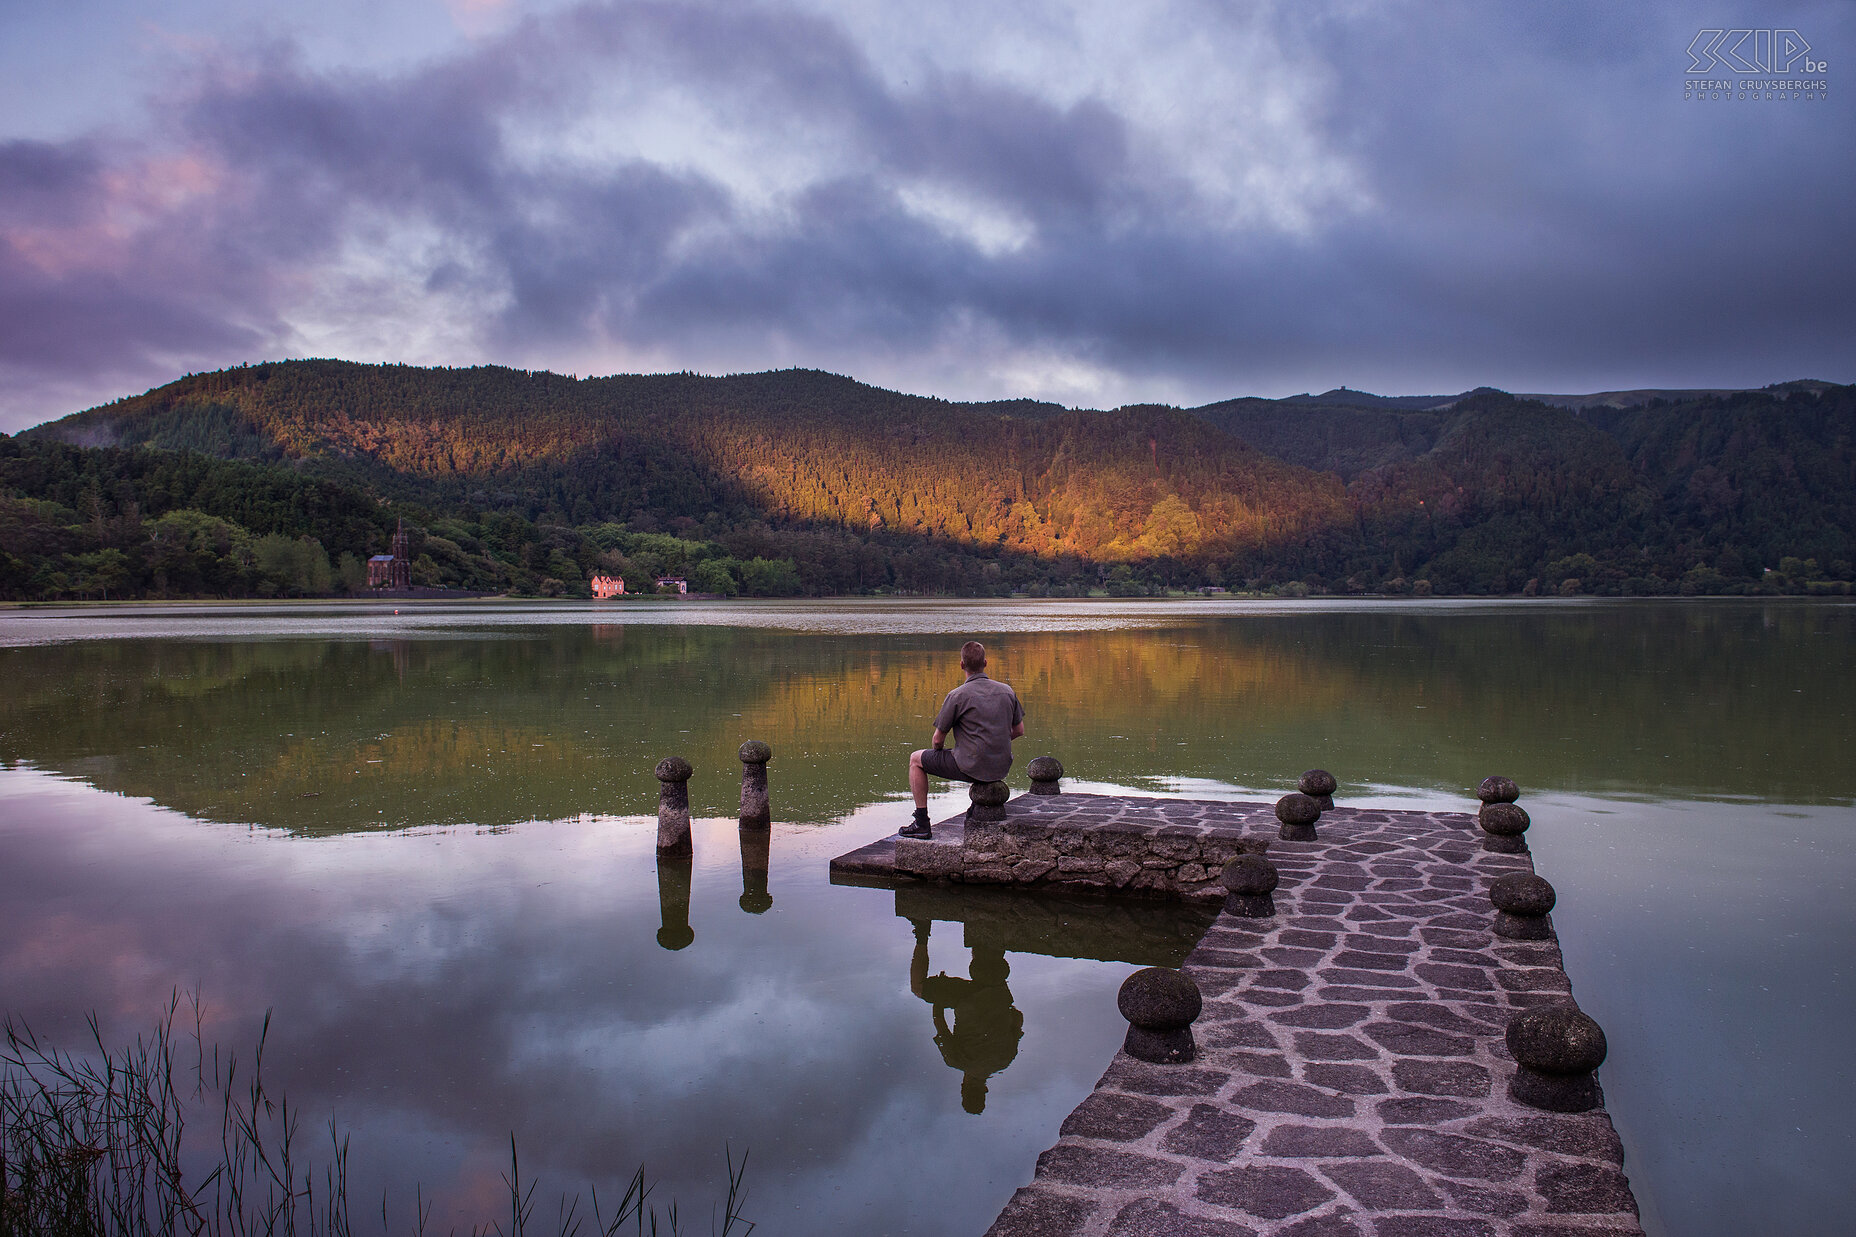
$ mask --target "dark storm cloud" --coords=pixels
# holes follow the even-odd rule
[[[202,295],[185,288],[193,279],[201,247],[181,231],[158,231],[120,239],[121,223],[105,208],[115,170],[110,153],[92,142],[50,143],[19,141],[0,144],[0,379],[35,374],[55,376],[98,366],[128,374],[148,367],[159,353],[259,347],[265,337],[238,322],[239,306],[209,292]],[[121,260],[107,267],[91,262],[96,248],[112,244]]]
[[[1368,160],[1384,212],[1324,238],[1331,256],[1383,254],[1369,282],[1402,299],[1411,320],[1390,337],[1450,352],[1489,371],[1610,375],[1665,381],[1728,367],[1735,382],[1811,374],[1850,380],[1852,308],[1838,292],[1856,268],[1845,203],[1856,186],[1856,164],[1837,155],[1854,136],[1846,102],[1701,102],[1682,99],[1687,44],[1708,20],[1680,14],[1565,7],[1488,29],[1474,7],[1437,7],[1426,24],[1331,27],[1324,56],[1352,67],[1348,82],[1360,100],[1398,100],[1397,108],[1356,107],[1344,137]],[[1764,14],[1772,25],[1798,24],[1822,47],[1848,47],[1851,15],[1845,6],[1792,6]]]
[[[11,220],[29,224],[48,223],[72,201],[93,190],[101,167],[97,152],[86,143],[76,142],[62,146],[40,141],[0,142],[0,209]]]
[[[332,271],[359,251],[391,261],[400,295],[437,297],[462,315],[483,356],[595,356],[603,346],[759,366],[780,359],[931,375],[944,348],[1076,359],[1130,388],[1158,381],[1211,398],[1327,379],[1388,388],[1752,383],[1799,375],[1850,379],[1852,126],[1845,102],[1697,103],[1680,99],[1694,19],[1561,6],[1547,18],[1445,4],[1338,19],[1297,11],[1274,34],[1304,62],[1256,88],[1279,93],[1317,143],[1298,160],[1343,166],[1356,190],[1310,199],[1299,223],[1206,190],[1112,93],[1061,96],[972,69],[887,78],[845,28],[817,16],[743,6],[594,4],[535,20],[453,59],[394,76],[312,71],[283,46],[202,61],[143,149],[92,142],[0,145],[0,373],[14,385],[11,419],[62,410],[33,397],[89,374],[158,380],[177,364],[222,364],[290,348],[307,286],[344,311]],[[639,99],[677,98],[691,117],[688,155],[651,145]],[[1831,5],[1784,12],[1820,48],[1848,47],[1852,17]],[[589,119],[614,151],[551,150],[545,136]],[[717,131],[743,142],[743,177],[696,148]],[[787,174],[770,203],[746,188],[759,164]],[[1011,233],[991,244],[961,221],[962,211]],[[1179,81],[1181,109],[1205,106],[1194,81]],[[431,251],[415,259],[396,250],[410,236]],[[952,201],[953,222],[921,203]]]

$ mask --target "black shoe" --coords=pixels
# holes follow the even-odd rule
[[[926,811],[916,813],[911,822],[898,831],[898,836],[911,839],[924,840],[933,837]]]

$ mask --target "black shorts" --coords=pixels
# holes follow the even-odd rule
[[[927,749],[922,752],[921,766],[928,774],[948,780],[975,782],[978,781],[960,769],[953,752],[945,749]]]

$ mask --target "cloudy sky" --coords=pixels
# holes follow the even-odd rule
[[[1182,0],[899,4],[870,0],[590,0],[61,0],[0,0],[0,430],[20,427],[201,369],[298,355],[465,365],[485,361],[578,373],[818,367],[911,391],[968,399],[1028,395],[1093,406],[1353,387],[1392,393],[1764,384],[1802,376],[1856,381],[1856,134],[1848,88],[1856,6],[1840,2],[1740,6]],[[1807,47],[1783,77],[1829,81],[1827,98],[1684,99],[1698,31],[1733,26],[1791,29]],[[1722,61],[1706,79],[1745,79]]]

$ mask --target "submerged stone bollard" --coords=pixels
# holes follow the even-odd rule
[[[674,951],[681,950],[693,942],[694,933],[689,921],[693,871],[693,860],[689,855],[659,854],[657,869],[660,904],[660,927],[656,935],[657,942],[664,949]]]
[[[1479,812],[1479,823],[1484,832],[1483,849],[1493,853],[1524,854],[1528,849],[1523,835],[1531,823],[1528,813],[1513,802],[1484,803]]]
[[[1535,1008],[1513,1019],[1506,1029],[1505,1042],[1518,1067],[1509,1087],[1510,1096],[1524,1105],[1556,1112],[1584,1112],[1601,1104],[1602,1097],[1594,1071],[1605,1061],[1608,1049],[1604,1033],[1597,1023],[1572,1004]]]
[[[1050,756],[1040,756],[1029,763],[1027,771],[1031,780],[1030,793],[1034,795],[1057,795],[1061,793],[1060,781],[1064,773],[1063,765],[1055,758]]]
[[[1131,1024],[1124,1043],[1124,1051],[1140,1060],[1163,1064],[1189,1063],[1197,1053],[1190,1025],[1202,1012],[1203,1000],[1196,982],[1182,971],[1149,966],[1132,974],[1123,983],[1118,994],[1118,1009]]]
[[[1321,808],[1314,798],[1304,793],[1296,792],[1282,797],[1275,806],[1275,813],[1281,824],[1278,837],[1287,841],[1314,841],[1318,839],[1314,825],[1321,815]]]
[[[1543,940],[1552,934],[1547,916],[1556,903],[1556,893],[1548,881],[1534,874],[1516,873],[1501,877],[1492,883],[1489,894],[1491,902],[1497,911],[1493,926],[1496,935],[1515,940]]]
[[[971,805],[966,815],[966,820],[971,823],[1001,823],[1006,817],[1004,806],[1009,798],[1009,787],[1002,781],[973,783],[969,793]]]
[[[660,855],[692,855],[691,828],[687,783],[693,771],[688,761],[680,757],[669,757],[659,762],[653,771],[660,783],[657,850]]]
[[[748,740],[741,745],[738,754],[743,766],[739,826],[744,829],[770,829],[771,814],[766,765],[772,757],[772,749],[767,743],[757,740]]]
[[[1484,804],[1505,803],[1513,803],[1518,799],[1520,791],[1516,783],[1508,778],[1500,776],[1491,776],[1484,779],[1479,785],[1476,793],[1479,800]]]
[[[743,888],[738,904],[743,911],[752,914],[761,914],[772,907],[773,900],[768,890],[770,859],[770,829],[746,828],[739,833]]]
[[[1333,795],[1337,787],[1337,781],[1331,773],[1323,769],[1311,769],[1303,773],[1298,782],[1298,791],[1314,799],[1323,812],[1334,808]]]
[[[1221,881],[1227,891],[1224,907],[1225,911],[1236,916],[1251,918],[1267,918],[1276,914],[1272,893],[1279,886],[1279,871],[1261,853],[1239,853],[1222,868]]]

